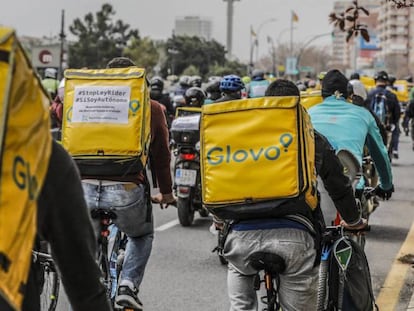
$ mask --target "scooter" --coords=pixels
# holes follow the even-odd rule
[[[173,153],[175,157],[174,174],[174,188],[176,192],[177,200],[177,209],[179,222],[183,226],[191,226],[194,220],[194,215],[197,210],[201,217],[206,217],[209,215],[208,210],[202,206],[201,191],[200,158],[200,137],[199,128],[200,114],[197,110],[192,113],[182,116],[177,116],[172,124],[171,130]]]

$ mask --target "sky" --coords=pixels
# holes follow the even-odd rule
[[[2,6],[0,13],[0,24],[15,28],[19,36],[56,36],[60,31],[61,10],[65,10],[66,31],[69,35],[69,26],[76,17],[82,18],[89,12],[95,13],[101,9],[102,4],[110,3],[116,12],[114,19],[121,19],[133,28],[138,29],[141,37],[149,37],[155,39],[166,39],[171,37],[176,17],[191,16],[198,16],[209,18],[213,23],[212,37],[219,42],[226,46],[226,35],[227,3],[222,0],[111,0],[104,1],[95,0],[13,0]],[[333,10],[333,0],[242,0],[234,2],[233,33],[233,53],[240,61],[248,61],[250,56],[250,28],[257,32],[259,41],[258,50],[259,58],[270,53],[270,46],[267,40],[268,35],[275,43],[290,44],[290,26],[291,12],[295,11],[299,21],[294,23],[293,42],[299,45],[304,44],[315,36],[331,32],[333,26],[329,24],[328,16]],[[330,38],[326,36],[314,41],[314,45],[328,45]]]

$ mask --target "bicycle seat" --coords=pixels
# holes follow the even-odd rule
[[[273,276],[279,274],[283,273],[286,267],[284,259],[280,256],[276,254],[265,252],[255,252],[248,257],[248,261],[254,269],[259,270],[257,271],[263,270],[267,271],[273,275]]]
[[[96,208],[91,210],[91,215],[92,219],[97,219],[95,218],[104,219],[102,218],[116,219],[117,217],[116,213],[113,212],[113,211],[106,209],[98,208]]]

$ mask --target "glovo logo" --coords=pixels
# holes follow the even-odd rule
[[[24,191],[27,190],[29,195],[29,199],[32,200],[36,199],[38,190],[38,182],[36,176],[32,175],[31,176],[30,163],[24,160],[24,158],[20,156],[16,156],[13,161],[12,174],[14,182],[19,189]]]
[[[133,99],[135,100],[131,100],[129,104],[129,108],[134,116],[135,116],[137,112],[140,108],[141,105],[140,104],[139,100]]]
[[[207,151],[207,160],[210,165],[219,165],[223,163],[229,163],[234,162],[239,163],[244,162],[250,159],[256,162],[262,159],[270,161],[275,161],[280,158],[282,152],[288,152],[289,148],[293,141],[293,137],[290,133],[286,133],[281,135],[279,139],[280,145],[274,145],[263,147],[256,149],[251,148],[249,149],[241,149],[233,150],[232,145],[227,145],[223,148],[218,146],[212,148]]]

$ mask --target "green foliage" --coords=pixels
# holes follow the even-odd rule
[[[128,57],[135,62],[137,66],[145,68],[150,74],[153,70],[154,66],[158,63],[159,57],[159,53],[153,41],[148,37],[144,37],[143,39],[135,38],[132,39],[129,45],[125,48],[124,52],[124,56]]]
[[[110,59],[122,55],[123,50],[131,38],[135,38],[139,39],[138,30],[131,30],[129,25],[120,20],[112,21],[115,14],[113,7],[109,4],[103,4],[101,10],[94,15],[91,12],[85,15],[83,22],[80,18],[75,19],[69,28],[70,32],[78,38],[78,41],[70,45],[69,50],[70,56],[68,65],[72,68],[79,68],[83,67],[94,68],[104,68]]]
[[[208,76],[222,76],[231,74],[235,74],[241,77],[247,75],[247,68],[246,64],[243,64],[237,61],[227,61],[224,66],[221,66],[216,64],[210,67],[210,72],[209,70]]]
[[[169,74],[180,75],[199,75],[205,78],[209,76],[218,75],[220,76],[230,74],[245,75],[247,71],[246,65],[236,61],[230,61],[225,58],[226,51],[224,46],[214,40],[208,41],[199,37],[181,36],[174,36],[168,39],[165,45],[166,60],[164,61],[161,72],[165,77]]]
[[[200,75],[199,70],[193,65],[188,66],[183,72],[182,75],[194,76],[195,75]]]
[[[166,43],[165,49],[167,57],[162,70],[163,75],[168,75],[169,73],[177,75],[181,75],[186,68],[191,65],[195,66],[198,70],[201,76],[205,76],[209,71],[210,66],[215,64],[224,65],[226,61],[225,54],[226,52],[224,46],[214,40],[209,41],[195,36],[191,37],[189,36],[174,36],[168,39]]]

